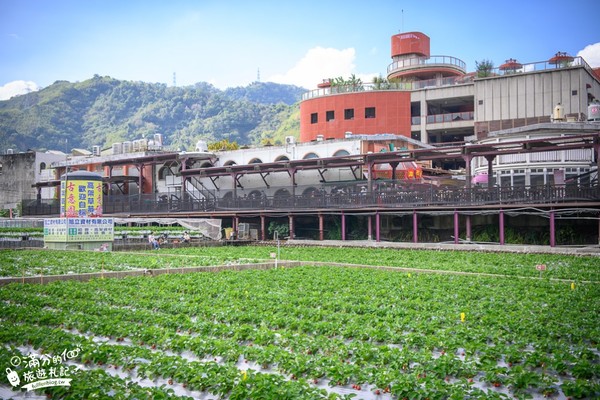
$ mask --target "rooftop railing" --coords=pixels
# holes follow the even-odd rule
[[[408,91],[412,90],[413,86],[411,82],[386,82],[384,83],[366,83],[350,85],[335,85],[330,87],[315,89],[303,94],[302,100],[307,100],[320,97],[339,94],[359,92],[378,91]]]
[[[387,90],[398,91],[408,91],[473,83],[475,79],[504,76],[549,70],[554,70],[572,67],[583,66],[589,73],[593,75],[593,70],[585,61],[582,57],[575,57],[572,61],[556,63],[546,61],[523,64],[519,69],[501,70],[498,67],[493,69],[483,76],[478,76],[475,74],[469,74],[461,76],[406,82],[365,83],[360,85],[334,86],[312,90],[303,94],[302,100],[307,100],[320,97],[338,94],[369,91],[383,91]]]
[[[451,77],[417,81],[409,82],[395,82],[373,83],[365,83],[358,85],[334,86],[312,90],[302,95],[302,100],[307,100],[320,97],[332,95],[357,92],[380,91],[409,91],[435,87],[449,86],[469,83],[473,82],[473,76],[469,75],[470,76]]]
[[[500,69],[500,67],[495,68],[486,76],[478,76],[482,78],[498,76],[507,76],[526,73],[553,70],[557,70],[566,68],[582,66],[593,75],[593,70],[582,57],[573,57],[573,60],[566,60],[557,62],[545,61],[536,62],[524,64],[520,64],[519,68]]]

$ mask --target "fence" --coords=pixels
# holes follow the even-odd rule
[[[565,202],[586,203],[600,201],[600,191],[598,186],[572,185],[557,185],[498,187],[487,188],[478,186],[470,188],[438,187],[434,185],[418,183],[398,184],[391,181],[377,181],[371,192],[366,191],[367,181],[359,181],[343,186],[323,186],[302,188],[298,187],[291,191],[277,191],[275,195],[249,196],[241,193],[234,196],[232,191],[222,191],[216,194],[223,197],[197,200],[189,196],[185,199],[164,199],[157,195],[116,196],[104,197],[104,214],[133,213],[151,214],[156,213],[200,212],[211,212],[241,210],[264,210],[354,209],[371,207],[403,209],[416,207],[501,205],[506,204],[548,204]],[[58,215],[58,208],[52,214],[46,204],[39,207],[31,204],[23,210],[25,215]]]

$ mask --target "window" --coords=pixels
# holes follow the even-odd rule
[[[310,117],[311,117],[311,124],[315,124],[318,123],[318,113],[312,113]]]
[[[345,156],[350,154],[347,150],[341,149],[337,151],[333,154],[334,158],[336,156]]]
[[[365,109],[365,118],[375,118],[376,116],[376,112],[375,107],[368,107],[366,108]]]
[[[334,111],[326,111],[326,121],[334,120],[335,118],[335,116]]]
[[[530,172],[530,186],[541,186],[545,184],[545,170],[542,168],[532,168]]]
[[[354,118],[354,109],[345,109],[344,112],[344,119],[347,120],[353,120]]]
[[[578,92],[577,90],[572,90],[572,95],[575,96],[579,93]]]
[[[165,165],[159,169],[158,175],[158,179],[161,180],[166,180],[166,177],[172,175],[174,175],[172,170],[171,170],[170,166]]]
[[[483,105],[483,100],[478,100],[478,105]]]
[[[589,169],[587,168],[580,168],[580,173],[578,177],[580,185],[585,186],[590,186],[591,183]]]
[[[514,174],[513,177],[513,186],[516,187],[524,187],[526,182],[525,175],[526,174]]]

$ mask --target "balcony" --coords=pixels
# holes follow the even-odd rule
[[[418,70],[431,70],[435,69],[450,70],[458,74],[466,74],[466,66],[465,62],[457,58],[449,56],[432,56],[429,58],[412,58],[402,59],[395,61],[388,66],[387,71],[388,77],[392,75],[399,77],[403,75],[418,75]]]
[[[474,111],[468,112],[462,112],[441,114],[427,115],[426,120],[427,124],[444,123],[462,121],[467,121],[474,120]]]

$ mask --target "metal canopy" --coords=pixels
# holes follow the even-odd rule
[[[117,160],[111,160],[103,162],[101,166],[118,166],[136,164],[153,164],[165,162],[171,160],[177,160],[178,153],[173,152],[171,153],[165,153],[154,155],[140,157],[119,159]]]
[[[513,154],[543,152],[600,147],[600,132],[589,134],[579,135],[559,136],[552,138],[546,137],[538,139],[506,141],[502,142],[477,144],[469,144],[458,146],[392,151],[376,153],[296,160],[285,160],[267,163],[236,165],[188,169],[180,171],[183,177],[208,177],[212,179],[222,176],[253,174],[266,174],[278,172],[292,172],[300,170],[321,170],[331,168],[352,168],[365,167],[370,164],[378,164],[413,161],[442,160],[451,160],[480,157],[492,157]],[[102,166],[110,166],[140,164],[154,164],[189,158],[207,159],[214,158],[215,154],[205,153],[177,153],[173,152],[130,159],[124,159],[103,162]],[[60,185],[60,180],[35,183],[34,187],[51,187]],[[128,178],[118,177],[122,181]]]
[[[437,160],[451,160],[480,157],[487,157],[514,154],[555,151],[577,149],[593,148],[600,145],[600,133],[580,135],[560,136],[553,138],[546,137],[539,139],[506,141],[497,143],[469,144],[458,146],[440,147],[433,149],[417,149],[334,157],[284,161],[278,162],[190,169],[180,172],[184,176],[213,177],[245,174],[283,172],[293,170],[309,170],[329,168],[358,167],[373,164],[379,164],[399,162]]]
[[[136,164],[155,164],[164,163],[170,161],[178,161],[186,159],[205,160],[216,158],[215,154],[209,153],[203,153],[191,152],[187,153],[171,152],[164,153],[132,158],[125,158],[114,160],[104,161],[101,166],[118,166]]]
[[[110,177],[103,177],[102,180],[103,183],[109,183],[116,184],[129,182],[138,183],[140,178],[137,176],[112,176]],[[38,182],[32,185],[32,187],[42,188],[45,187],[55,187],[60,186],[62,180],[48,180],[50,181]],[[141,178],[144,179],[146,178]]]

